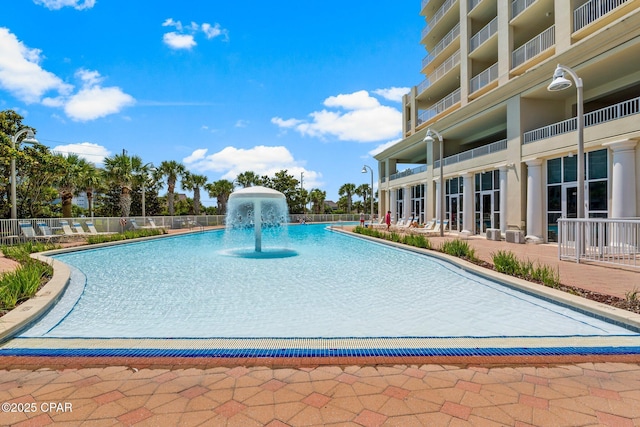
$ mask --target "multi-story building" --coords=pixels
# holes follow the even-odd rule
[[[425,80],[403,97],[403,139],[375,156],[378,161],[380,213],[390,210],[395,219],[419,218],[422,222],[437,217],[441,188],[445,193],[445,212],[451,230],[484,233],[487,229],[522,230],[532,241],[557,241],[557,219],[577,217],[577,155],[579,133],[584,136],[584,217],[626,218],[639,216],[640,208],[640,102],[640,0],[423,0],[420,14],[427,20],[420,39],[427,52],[421,65]],[[565,76],[574,86],[560,92],[547,90],[558,64],[574,72]],[[584,132],[577,125],[578,100],[575,76],[583,81]],[[445,148],[440,154],[438,138],[425,138],[429,128],[442,135]],[[441,155],[443,162],[444,186],[439,183]]]

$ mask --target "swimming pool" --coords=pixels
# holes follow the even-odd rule
[[[21,334],[20,338],[94,338],[113,339],[154,338],[163,339],[232,338],[251,339],[274,338],[413,338],[574,337],[639,336],[635,331],[514,289],[435,258],[326,230],[324,224],[289,227],[289,243],[298,256],[274,259],[251,259],[228,256],[230,241],[221,230],[55,255],[56,259],[73,266],[73,280],[63,299],[45,317]]]

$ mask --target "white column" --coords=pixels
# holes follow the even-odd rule
[[[397,205],[396,200],[397,202],[397,189],[395,188],[391,188],[390,191],[390,206],[388,210],[392,211],[391,212],[391,221],[394,222],[396,217]]]
[[[628,218],[637,216],[636,207],[636,194],[635,149],[637,142],[633,140],[624,140],[603,144],[613,150],[613,164],[611,176],[611,205],[610,212],[611,218]]]
[[[543,214],[542,209],[542,176],[541,169],[542,159],[535,159],[527,162],[527,206],[526,241],[534,243],[543,243],[542,230],[542,218]]]
[[[403,218],[406,222],[407,221],[411,219],[411,211],[413,207],[411,205],[411,186],[407,185],[406,184],[403,188],[403,205],[404,207]]]
[[[422,182],[423,188],[423,194],[424,204],[423,202],[424,207],[422,213],[423,217],[423,221],[425,224],[431,219],[428,215],[428,210],[429,202],[428,204],[429,186],[428,182],[430,181],[426,180]]]
[[[436,198],[435,207],[436,207],[435,212],[435,218],[439,221],[441,220],[440,215],[441,209],[440,211],[441,201],[440,193],[442,186],[439,178],[435,178],[434,180],[436,185],[436,189],[435,194]],[[446,220],[443,216],[442,221]],[[446,212],[444,212],[444,213],[446,217]]]
[[[463,181],[463,228],[462,233],[467,234],[473,234],[474,224],[474,203],[473,180],[473,175],[470,173],[461,174]]]
[[[508,206],[507,199],[507,172],[508,174],[507,166],[501,166],[499,169],[500,191],[500,204],[499,208],[500,212],[500,228],[501,234],[504,238],[507,228],[507,210]]]

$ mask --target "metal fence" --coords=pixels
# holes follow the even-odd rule
[[[118,217],[40,218],[18,219],[0,219],[0,244],[10,245],[36,239],[46,238],[46,229],[53,232],[55,236],[92,235],[90,226],[94,226],[97,233],[110,233],[119,232],[133,228],[133,224],[145,228],[154,228],[202,230],[206,227],[221,226],[225,225],[226,215],[205,215],[191,216],[151,216],[143,217],[139,216],[124,218]],[[359,221],[359,214],[290,214],[290,223],[297,223],[304,222],[308,223],[317,222],[344,222]],[[29,224],[37,237],[28,237],[21,229],[22,225]],[[68,225],[72,232],[71,235],[65,233],[63,225]],[[369,214],[367,214],[367,222],[369,219]]]
[[[590,218],[586,219],[558,219],[558,246],[559,260],[571,260],[577,262],[593,262],[640,268],[640,219],[613,219]]]

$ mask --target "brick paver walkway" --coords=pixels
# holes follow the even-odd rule
[[[41,361],[5,357],[0,359],[0,403],[5,403],[0,414],[0,425],[39,426],[54,424],[68,425],[213,426],[451,426],[468,425],[491,426],[640,426],[640,359],[621,362],[545,363],[513,363],[508,365],[425,363],[388,365],[348,364],[343,366],[273,367],[267,359],[262,367],[258,361],[246,366],[201,366],[149,364],[135,360],[125,363],[119,358],[113,367],[107,357],[97,364],[76,359],[54,358]],[[640,286],[640,272],[558,261],[554,245],[515,245],[473,238],[468,240],[483,260],[499,249],[511,250],[519,256],[558,266],[563,283],[624,297],[626,291]],[[439,237],[431,240],[437,246]]]

